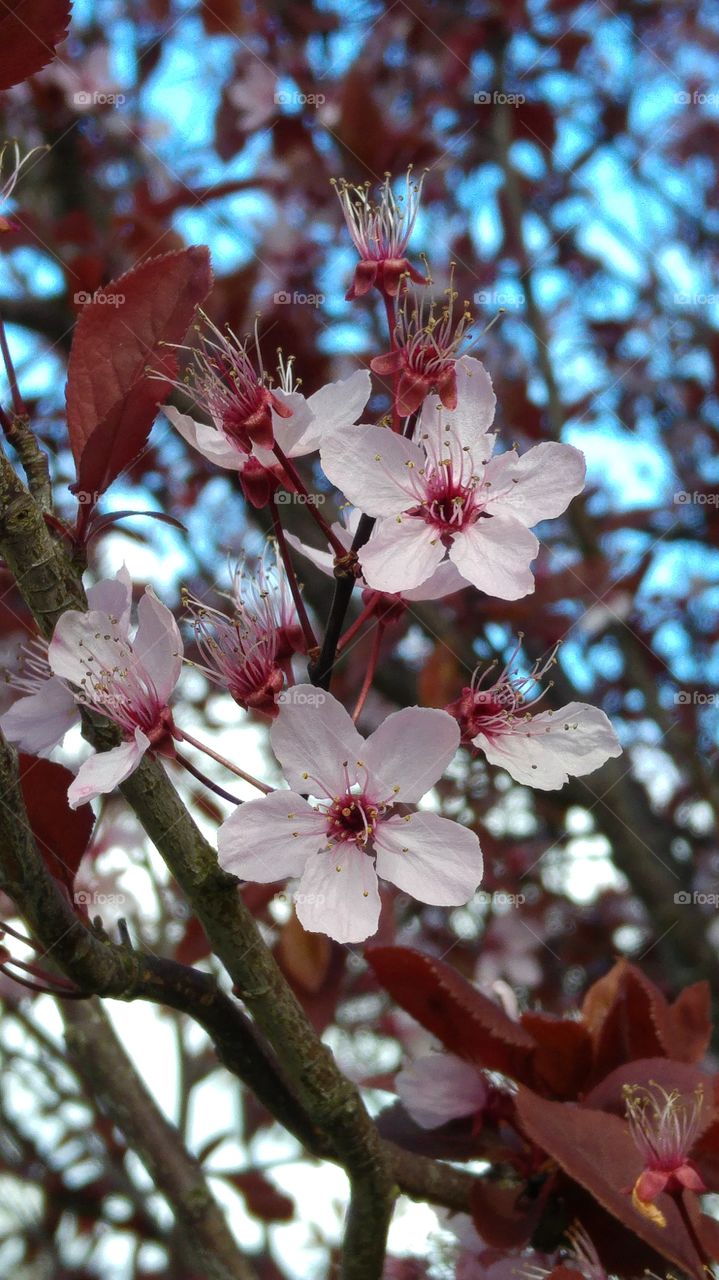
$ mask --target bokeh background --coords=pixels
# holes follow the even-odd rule
[[[542,528],[535,595],[509,605],[467,591],[445,603],[411,608],[389,636],[365,727],[399,704],[443,705],[460,691],[477,663],[508,656],[522,631],[526,667],[562,641],[548,706],[579,698],[604,707],[619,731],[625,754],[558,793],[533,792],[464,759],[432,802],[477,827],[487,856],[485,889],[468,908],[447,913],[387,895],[382,935],[444,955],[491,993],[566,1012],[619,953],[633,958],[671,994],[696,977],[717,978],[719,855],[716,844],[719,557],[717,158],[719,151],[719,15],[714,5],[678,0],[511,0],[494,3],[273,3],[76,0],[70,36],[49,68],[3,95],[1,136],[50,150],[34,158],[7,209],[16,226],[1,237],[0,304],[35,426],[51,457],[60,515],[74,516],[62,390],[74,319],[86,295],[144,259],[192,242],[210,245],[216,278],[209,313],[242,336],[258,321],[266,366],[291,353],[306,393],[361,366],[388,346],[380,300],[344,301],[355,259],[330,178],[369,182],[426,171],[412,259],[426,253],[438,297],[452,283],[475,317],[468,346],[487,365],[497,390],[499,430],[506,445],[560,438],[586,451],[590,483],[564,519]],[[54,1006],[3,978],[0,1029],[0,1269],[18,1276],[189,1277],[161,1200],[111,1127],[81,1103]],[[243,1240],[259,1252],[266,1278],[330,1275],[343,1178],[305,1164],[256,1103],[220,1073],[202,1035],[173,1015],[111,1005],[114,1022],[157,1097],[205,1162]],[[267,528],[231,479],[188,450],[160,415],[146,451],[103,500],[103,509],[167,512],[188,531],[136,516],[93,544],[90,573],[114,572],[125,560],[138,584],[150,583],[179,610],[181,584],[211,601],[237,559],[261,551]],[[425,1043],[373,987],[358,950],[304,935],[273,887],[247,891],[285,970],[347,1070],[380,1106],[404,1055]],[[204,938],[131,817],[108,801],[78,879],[110,929],[122,914],[145,946],[211,967]],[[181,719],[271,779],[265,730],[187,667]],[[432,1212],[404,1205],[390,1239],[401,1277],[453,1275],[449,1245]],[[0,652],[9,668],[29,621],[5,574],[0,595]],[[356,694],[368,653],[358,644],[338,672],[339,696]],[[330,584],[303,564],[307,598],[319,620],[327,612]],[[184,790],[209,832],[223,816],[217,800]],[[289,517],[296,533],[316,540],[300,506]],[[305,471],[333,509],[334,496],[308,462]],[[379,381],[369,409],[381,415],[387,403]]]

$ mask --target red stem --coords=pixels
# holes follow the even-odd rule
[[[243,803],[243,801],[226,791],[220,786],[214,782],[200,770],[187,758],[175,750],[175,759],[184,769],[203,785],[222,798],[236,805]]]
[[[338,642],[337,649],[338,656],[365,622],[367,622],[374,612],[383,595],[383,592],[375,592],[369,602],[363,609],[356,619],[347,629],[343,634]]]
[[[293,599],[308,650],[312,651],[317,648],[317,641],[312,628],[300,590],[288,545],[287,545],[275,495],[272,505],[272,518],[274,531],[282,558]]]
[[[347,550],[341,543],[319,511],[314,499],[317,495],[311,495],[294,465],[281,449],[276,442],[272,450],[297,491],[308,500],[306,504],[310,514],[320,528],[330,544],[336,555],[343,557],[347,554]]]
[[[375,632],[368,664],[362,687],[351,719],[356,722],[364,706],[372,684],[378,661],[384,630],[384,623],[380,620],[376,623]]]
[[[184,731],[175,726],[173,735],[177,740],[184,741],[201,751],[239,777],[265,794],[270,794],[274,789],[259,781],[235,765],[203,743],[199,741]]]

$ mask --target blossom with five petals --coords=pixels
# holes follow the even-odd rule
[[[65,682],[52,673],[48,660],[48,644],[38,636],[20,649],[22,665],[20,673],[6,674],[7,683],[22,694],[0,718],[0,726],[7,739],[22,751],[46,758],[62,741],[69,730],[79,722],[79,707],[74,694]],[[103,579],[87,590],[89,608],[114,615],[123,634],[128,634],[132,596],[132,582],[124,564],[114,579]]]
[[[390,715],[367,740],[362,738],[345,708],[332,696],[309,685],[298,685],[281,695],[280,712],[270,731],[271,745],[290,787],[242,804],[224,823],[217,838],[221,866],[248,880],[266,883],[290,877],[301,877],[295,900],[298,918],[307,930],[324,933],[340,942],[360,942],[376,932],[380,909],[378,876],[422,902],[447,906],[467,903],[481,879],[482,859],[477,835],[453,821],[414,807],[439,778],[454,755],[460,738],[457,725],[443,710],[409,707]]]
[[[478,678],[476,672],[471,684],[445,709],[457,719],[463,743],[479,749],[491,763],[506,770],[517,782],[543,790],[553,790],[564,786],[570,777],[584,776],[598,769],[608,758],[619,756],[623,750],[609,719],[601,708],[575,701],[555,710],[549,709],[535,714],[530,710],[545,695],[527,696],[528,690],[538,682],[555,659],[554,652],[546,662],[539,662],[524,676],[512,667],[519,645],[491,685],[483,687],[484,680],[493,669],[494,663]]]
[[[70,609],[59,618],[48,649],[48,661],[53,674],[72,686],[76,702],[110,719],[122,730],[124,742],[110,751],[93,753],[80,768],[67,794],[72,809],[114,789],[132,773],[149,749],[172,755],[173,722],[168,703],[180,675],[183,651],[181,638],[173,615],[148,586],[138,606],[138,624],[133,640],[129,640],[128,617],[95,609],[85,613]]]
[[[416,442],[377,426],[359,426],[328,436],[321,447],[321,464],[329,479],[362,511],[378,520],[370,538],[358,555],[366,584],[381,591],[402,592],[422,585],[448,556],[463,577],[484,593],[501,599],[517,599],[534,591],[531,564],[540,546],[530,527],[562,513],[571,499],[584,487],[585,469],[583,453],[571,446],[558,443],[538,444],[521,457],[513,450],[492,458],[495,437],[488,432],[494,416],[495,399],[488,374],[479,361],[465,355],[456,365],[458,408],[449,412],[432,396],[424,402]]]

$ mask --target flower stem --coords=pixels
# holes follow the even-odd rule
[[[310,665],[310,679],[315,686],[328,690],[336,658],[337,648],[349,603],[356,580],[353,572],[348,570],[336,577],[334,594],[321,651],[317,661]],[[351,551],[356,552],[368,541],[376,519],[363,514],[360,519],[352,544]],[[342,554],[347,558],[348,552]]]
[[[265,794],[269,794],[273,789],[244,771],[240,767],[235,765],[206,745],[184,731],[175,726],[174,735],[178,740],[183,741],[201,751],[239,777]]]
[[[190,774],[203,785],[222,798],[236,805],[243,803],[243,801],[226,791],[195,766],[187,757],[176,751],[175,756],[176,761]]]
[[[288,582],[304,637],[309,651],[315,650],[318,646],[306,609],[301,593],[295,572],[289,548],[286,541],[275,494],[272,504],[272,518],[274,531],[278,546],[284,565]]]
[[[18,384],[15,370],[9,348],[3,319],[0,314],[0,348],[11,394],[14,413],[20,417],[27,416],[27,410],[21,395]]]
[[[311,495],[294,465],[276,442],[272,450],[297,491],[307,500],[306,504],[310,515],[315,521],[329,542],[336,555],[343,557],[346,553],[346,549],[335,534],[319,511],[315,499],[316,495]]]
[[[383,592],[374,592],[372,597],[352,624],[347,629],[343,634],[337,644],[337,654],[339,655],[358,631],[370,618],[375,611],[379,602],[381,601]]]
[[[372,684],[378,661],[384,632],[384,623],[379,619],[375,625],[375,631],[367,669],[357,701],[352,716],[353,721],[356,722],[364,706]]]

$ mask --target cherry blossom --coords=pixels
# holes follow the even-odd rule
[[[72,808],[113,790],[133,772],[146,752],[152,749],[171,754],[172,715],[167,704],[180,675],[183,649],[180,634],[171,611],[158,600],[149,586],[138,606],[138,624],[133,641],[129,640],[126,616],[95,609],[85,613],[70,609],[60,617],[49,646],[48,661],[53,674],[73,686],[77,703],[107,717],[122,729],[124,743],[106,752],[95,752],[82,764],[67,794]]]
[[[489,1094],[487,1083],[479,1070],[473,1065],[450,1053],[433,1053],[419,1058],[399,1072],[395,1081],[397,1092],[406,1110],[416,1123],[426,1129],[433,1129],[459,1118],[477,1115],[486,1104]]]
[[[248,571],[246,566],[238,566],[233,576],[230,598],[233,608],[231,617],[186,594],[183,600],[191,615],[196,642],[203,661],[197,666],[211,681],[225,688],[239,705],[274,717],[278,711],[276,700],[285,683],[284,670],[294,654],[304,650],[304,640],[284,568],[279,560],[268,561],[265,555]]]
[[[477,835],[449,819],[413,808],[452,760],[460,738],[456,724],[444,711],[410,706],[389,716],[367,740],[360,735],[346,710],[333,696],[308,685],[298,685],[282,694],[280,712],[270,731],[271,744],[291,790],[281,790],[243,804],[226,821],[218,834],[218,850],[222,866],[246,879],[266,883],[290,877],[301,877],[295,900],[298,918],[307,930],[325,933],[339,942],[360,942],[376,932],[380,909],[378,875],[420,901],[444,906],[467,903],[478,885],[483,868]]]
[[[644,1166],[632,1189],[632,1202],[641,1213],[661,1225],[667,1224],[663,1214],[654,1203],[659,1193],[677,1191],[686,1188],[700,1194],[707,1189],[696,1167],[688,1157],[701,1129],[704,1100],[703,1089],[699,1085],[689,1098],[676,1090],[669,1091],[651,1081],[648,1087],[627,1085],[624,1089],[627,1117],[633,1139],[643,1158]]]
[[[48,644],[38,636],[20,649],[22,667],[19,673],[6,673],[7,684],[22,694],[0,718],[0,726],[7,739],[22,751],[46,758],[62,741],[69,730],[79,722],[79,708],[74,694],[64,681],[53,674],[48,661]],[[87,590],[89,608],[114,615],[125,637],[128,633],[133,586],[124,564],[115,578],[102,580]]]
[[[462,742],[481,751],[491,763],[506,770],[518,782],[543,790],[559,789],[572,777],[584,776],[600,767],[609,758],[621,755],[622,749],[609,719],[601,709],[584,703],[572,702],[556,710],[548,710],[535,714],[530,710],[545,694],[528,697],[527,692],[538,682],[555,660],[554,652],[547,661],[536,663],[528,674],[522,675],[513,666],[519,644],[507,664],[489,686],[483,688],[485,679],[493,672],[496,664],[491,664],[480,677],[476,672],[471,684],[447,709],[459,722]]]
[[[321,465],[330,479],[360,511],[378,519],[372,534],[358,556],[367,585],[388,592],[405,592],[424,583],[448,555],[464,578],[490,596],[514,600],[534,591],[530,565],[540,546],[529,526],[559,515],[584,485],[585,465],[581,451],[560,443],[540,443],[521,457],[513,450],[492,458],[495,436],[488,434],[494,415],[495,400],[489,376],[479,361],[465,355],[456,365],[458,408],[448,412],[435,397],[428,397],[422,409],[417,443],[377,426],[360,426],[328,436],[321,447]]]
[[[430,391],[436,391],[443,406],[450,411],[457,408],[457,380],[456,373],[457,353],[472,318],[466,302],[460,318],[455,320],[454,309],[457,295],[450,283],[446,302],[438,315],[435,301],[415,292],[405,294],[398,310],[395,334],[396,344],[391,351],[371,360],[371,368],[379,374],[399,374],[397,389],[397,408],[402,417],[417,411]]]
[[[282,477],[273,447],[276,443],[290,459],[315,451],[324,435],[357,422],[370,395],[371,379],[368,370],[357,370],[347,378],[327,385],[306,398],[295,387],[291,361],[280,360],[278,387],[269,388],[257,346],[258,373],[246,349],[232,333],[223,334],[205,317],[205,330],[200,329],[199,346],[181,388],[191,394],[197,406],[210,420],[209,425],[167,404],[163,413],[186,441],[217,466],[241,472],[249,468],[256,482],[263,470],[275,477],[275,487]]]
[[[438,566],[434,573],[419,587],[399,593],[400,598],[409,601],[425,601],[439,599],[461,590],[469,585],[451,561],[448,560]],[[322,572],[333,577],[335,557],[331,550],[325,551],[310,546],[288,531],[285,535],[286,541],[298,552],[309,560]],[[362,514],[358,510],[346,511],[342,513],[343,521],[332,522],[331,530],[341,544],[349,551]]]
[[[391,175],[386,175],[376,202],[370,199],[370,184],[352,185],[343,180],[334,183],[350,235],[360,257],[351,286],[346,295],[347,301],[365,295],[375,285],[387,296],[397,296],[403,276],[408,275],[415,283],[426,284],[426,279],[406,258],[406,249],[418,215],[423,177],[417,182],[412,178],[411,167],[407,174],[405,192],[396,197],[391,186]]]

